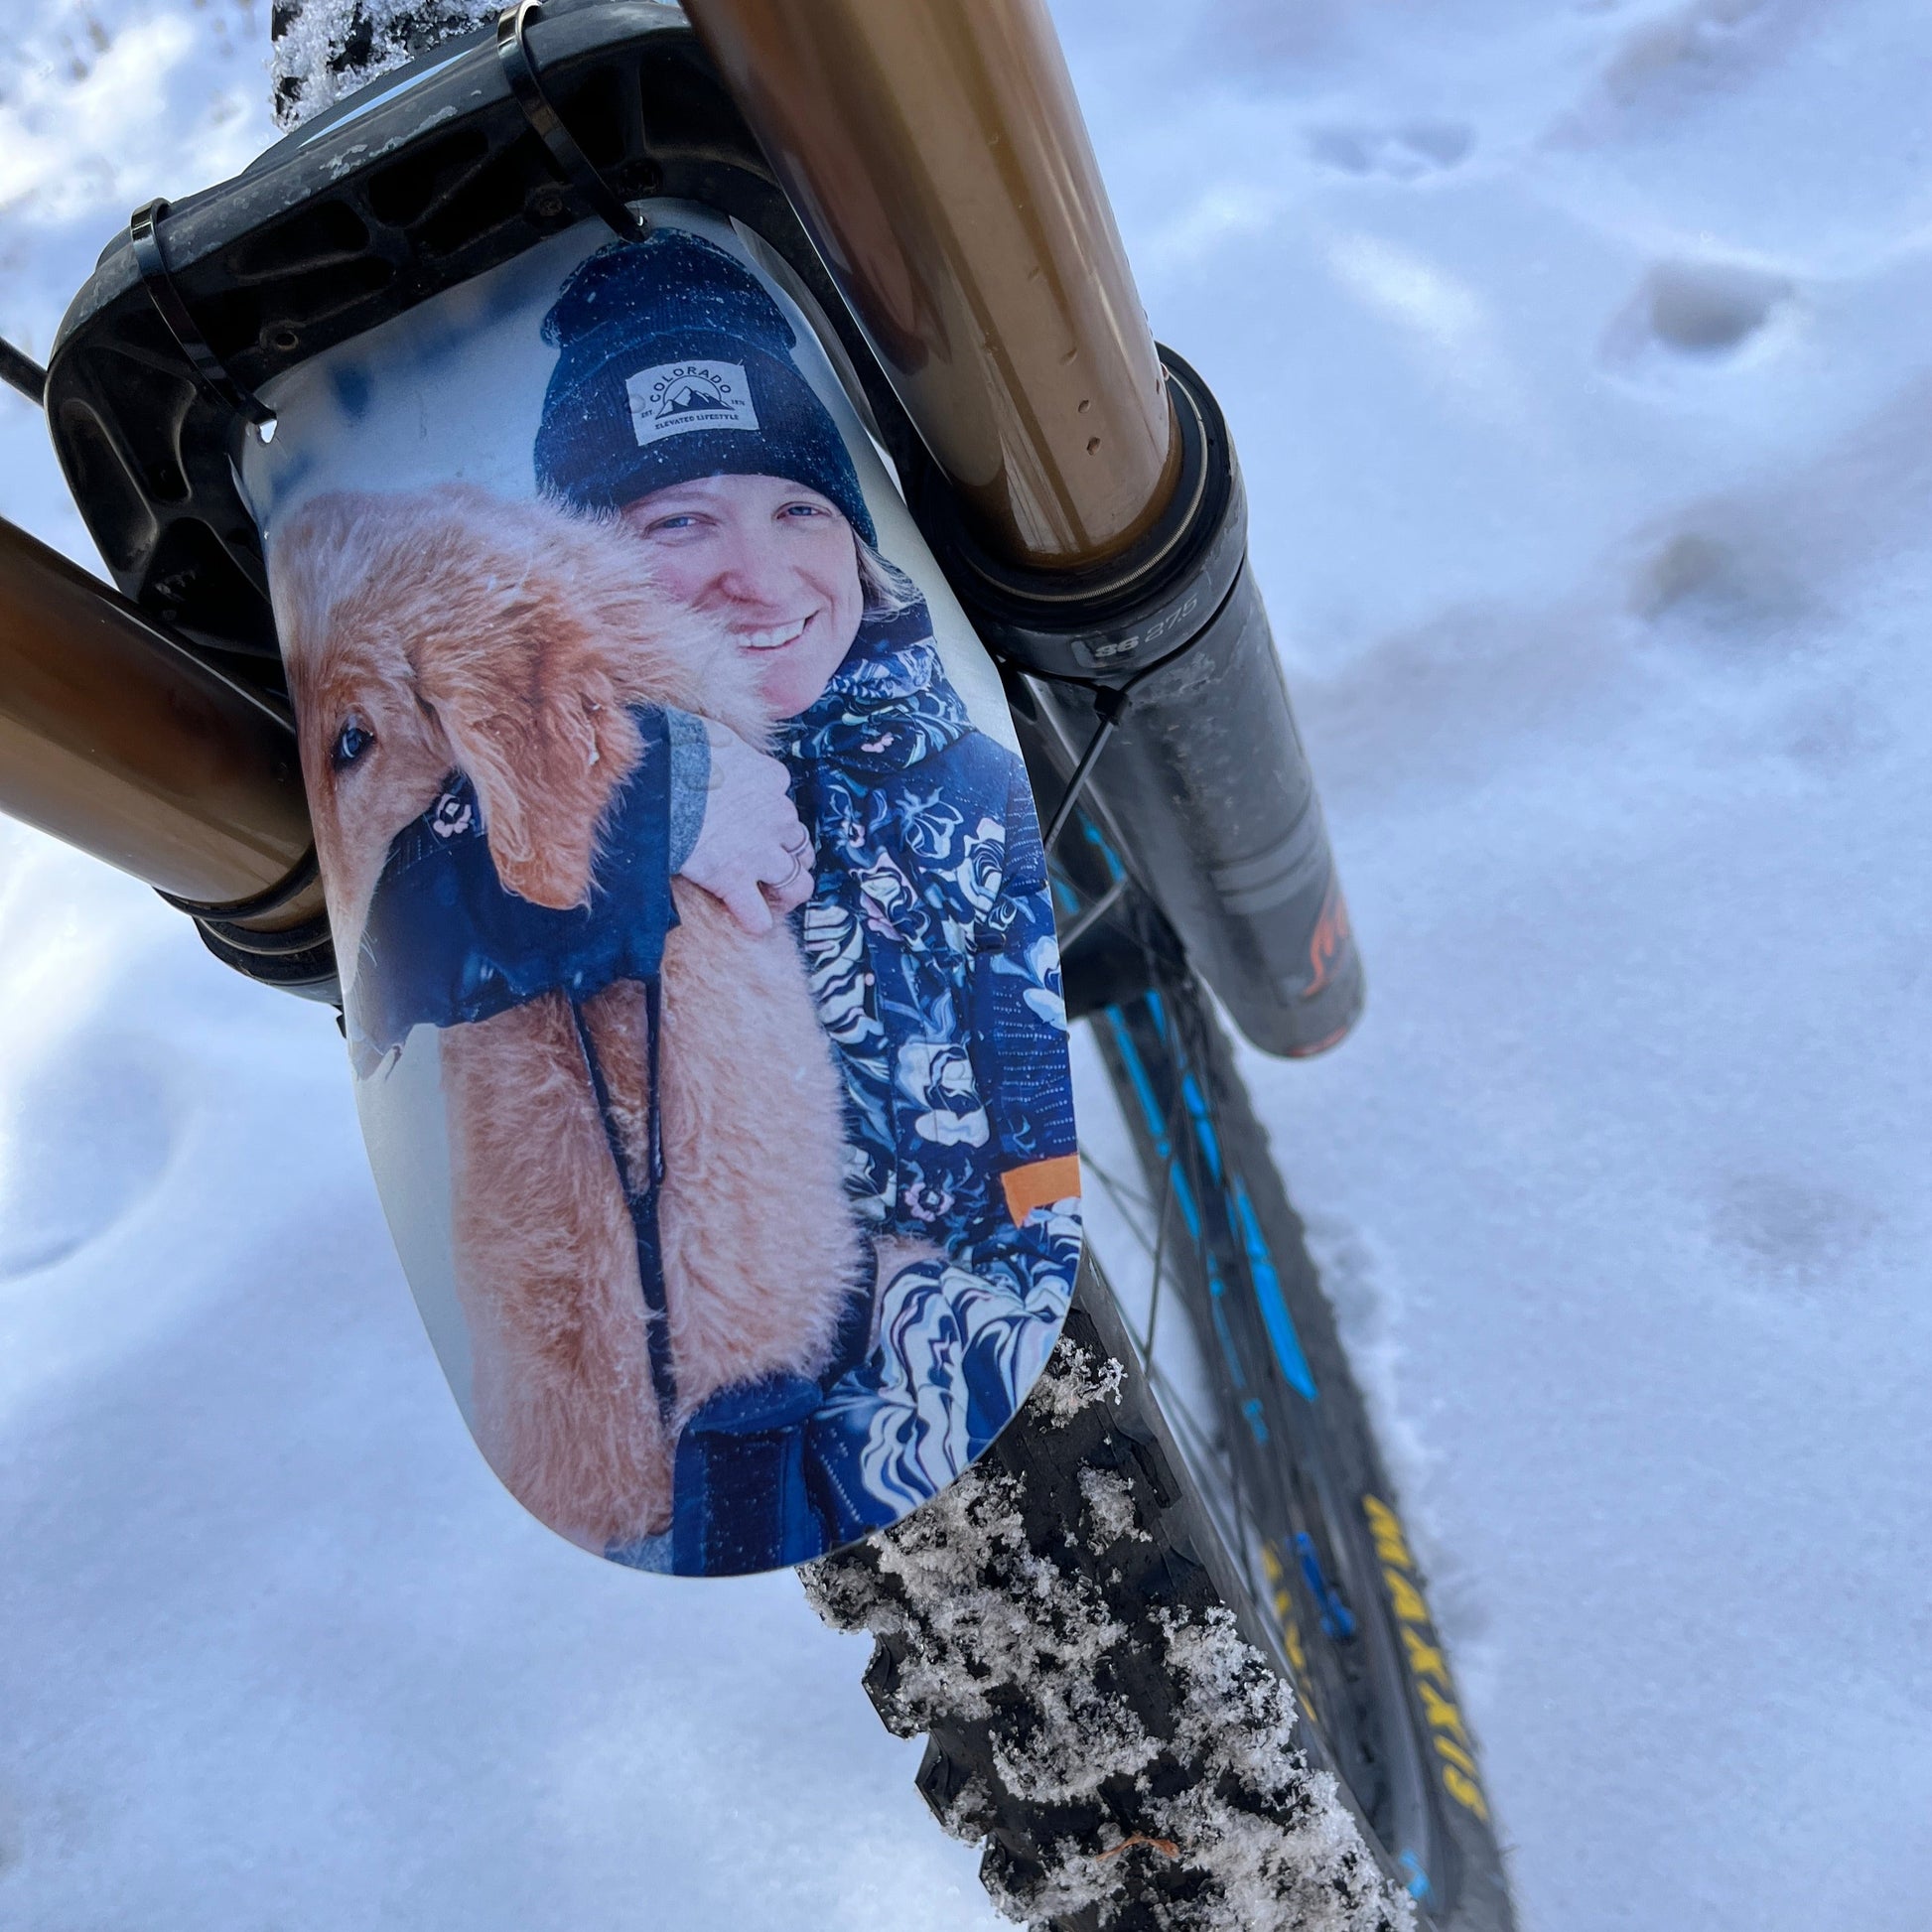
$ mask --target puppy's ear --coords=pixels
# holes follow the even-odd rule
[[[636,762],[641,745],[634,725],[569,612],[545,600],[523,597],[516,611],[465,631],[462,644],[425,651],[418,667],[418,687],[450,741],[454,760],[476,785],[492,862],[505,889],[538,904],[563,909],[587,903],[595,872],[600,824],[611,799]]]

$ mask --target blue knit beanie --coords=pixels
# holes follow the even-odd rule
[[[876,543],[875,528],[846,446],[833,419],[791,360],[795,334],[757,277],[715,244],[688,232],[660,227],[643,241],[605,247],[576,268],[543,322],[543,338],[560,351],[547,391],[533,456],[540,490],[582,509],[612,511],[666,485],[712,475],[770,475],[807,485],[835,504],[864,542]]]

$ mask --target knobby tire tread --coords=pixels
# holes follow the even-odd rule
[[[1395,1849],[1364,1835],[1364,1806],[1328,1775],[1339,1758],[1295,1711],[1278,1610],[1214,1526],[1099,1268],[1086,1267],[1062,1342],[1033,1398],[972,1472],[893,1531],[824,1560],[806,1573],[808,1592],[829,1623],[876,1637],[865,1687],[895,1734],[928,1736],[918,1788],[949,1833],[982,1844],[982,1879],[1002,1912],[1043,1932],[1177,1932],[1180,1928],[1282,1928],[1284,1932],[1379,1932],[1413,1924],[1446,1932],[1513,1932],[1500,1851],[1486,1821],[1431,1791],[1439,1884],[1417,1911]],[[1328,1304],[1219,1025],[1196,986],[1168,981],[1168,1021],[1188,1031],[1194,1077],[1208,1089],[1229,1174],[1239,1174],[1270,1245],[1322,1405],[1319,1452],[1342,1495],[1395,1499]],[[1335,1559],[1386,1651],[1398,1657],[1400,1631],[1369,1525],[1357,1521]],[[1430,1715],[1406,1673],[1397,1693],[1385,1671],[1376,1721],[1408,1727],[1398,1742],[1434,1771]],[[1199,1677],[1182,1654],[1209,1631],[1219,1650],[1220,1728],[1202,1725]],[[1025,1634],[1006,1649],[974,1642],[970,1626],[1004,1616]],[[1425,1583],[1412,1558],[1403,1579],[1419,1593]]]

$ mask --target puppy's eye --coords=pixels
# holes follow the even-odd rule
[[[334,769],[342,770],[358,759],[375,741],[375,735],[357,722],[352,720],[343,726],[331,750],[331,762]]]

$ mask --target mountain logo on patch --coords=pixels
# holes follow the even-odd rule
[[[740,430],[756,432],[759,427],[743,365],[706,359],[688,359],[639,370],[627,379],[626,388],[636,442],[645,448],[669,436],[701,430]]]

